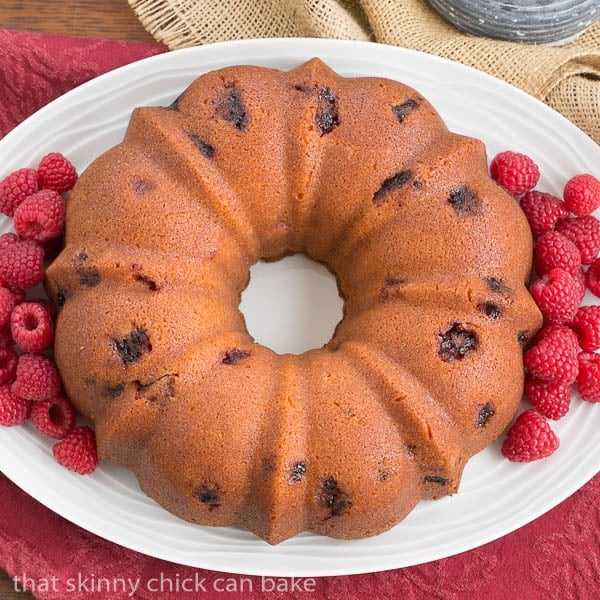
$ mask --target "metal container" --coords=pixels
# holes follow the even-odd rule
[[[438,13],[455,26],[466,33],[503,40],[542,44],[562,44],[571,41],[600,19],[600,0],[428,0],[430,4]]]

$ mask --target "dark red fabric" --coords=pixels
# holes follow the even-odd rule
[[[225,598],[280,598],[344,600],[355,598],[419,600],[451,600],[479,598],[493,600],[525,599],[590,600],[600,597],[600,475],[553,510],[518,531],[469,552],[423,565],[379,573],[339,577],[288,579],[237,576],[172,564],[125,549],[85,531],[47,509],[0,474],[0,567],[19,580],[41,600],[78,600],[91,597],[112,600],[127,598],[148,599]],[[166,50],[159,45],[100,40],[88,40],[0,30],[0,137],[41,106],[79,84],[113,68]]]

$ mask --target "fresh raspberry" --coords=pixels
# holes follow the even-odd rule
[[[579,300],[580,304],[585,295],[586,291],[586,274],[581,268],[577,273],[577,274],[574,278],[578,295]]]
[[[523,412],[509,429],[502,445],[502,454],[510,460],[517,462],[528,462],[549,456],[559,447],[559,440],[544,417],[535,409],[530,409]]]
[[[558,198],[551,194],[533,190],[528,192],[521,198],[520,203],[521,207],[527,218],[534,237],[538,237],[548,232],[553,230],[558,220],[569,217],[568,211],[565,208],[563,202]]]
[[[60,379],[56,367],[52,361],[45,357],[40,355],[23,354],[19,357],[17,367],[16,378],[11,387],[12,392],[18,396],[28,400],[37,401],[43,401],[57,396],[60,390]]]
[[[578,216],[589,215],[600,206],[600,181],[591,174],[580,174],[571,178],[564,187],[563,196],[566,209]]]
[[[63,440],[55,444],[53,448],[53,454],[58,463],[67,468],[80,474],[90,474],[96,469],[98,462],[95,433],[88,426],[78,426],[73,429]]]
[[[530,157],[520,153],[509,151],[504,151],[495,156],[490,165],[490,173],[492,178],[507,191],[514,195],[518,195],[533,189],[539,180],[539,171],[538,167]]]
[[[563,417],[568,411],[570,407],[571,395],[571,386],[565,384],[545,381],[528,377],[525,381],[524,391],[525,395],[538,410],[541,413],[548,418],[557,420]]]
[[[64,225],[64,204],[59,194],[53,190],[48,189],[36,193],[26,198],[14,212],[14,228],[22,238],[29,239],[42,243],[59,236],[62,232]]]
[[[29,415],[30,406],[30,402],[14,395],[11,391],[9,384],[0,385],[0,425],[9,426],[13,426],[20,425],[26,421]]]
[[[582,306],[577,311],[573,321],[572,326],[577,335],[581,348],[586,351],[593,351],[600,348],[600,305],[592,305],[590,306]]]
[[[582,399],[589,402],[600,402],[600,355],[592,352],[581,352],[579,355],[579,374],[576,383],[578,391]]]
[[[10,232],[0,235],[0,251],[19,240],[18,236],[15,234]]]
[[[6,287],[29,288],[41,283],[44,275],[43,270],[43,266],[44,250],[36,243],[29,240],[14,243],[0,251],[0,278],[7,283]]]
[[[579,345],[576,334],[568,327],[560,325],[547,325],[540,330],[534,339],[534,345],[524,354],[523,363],[531,377],[559,383],[570,384],[576,380],[578,369],[577,355],[579,350]]]
[[[585,274],[585,284],[590,291],[596,296],[600,297],[600,259],[596,259],[591,265]]]
[[[536,242],[534,246],[534,263],[536,272],[541,276],[549,273],[552,269],[561,268],[575,276],[581,268],[581,259],[579,251],[576,245],[570,240],[561,234],[555,231],[551,231],[541,236]]]
[[[25,198],[34,193],[37,187],[38,172],[34,169],[28,168],[24,168],[13,172],[0,182],[0,212],[12,217],[15,210]]]
[[[590,265],[597,257],[600,250],[600,221],[593,216],[589,215],[559,221],[556,226],[556,230],[569,239],[576,245],[580,252],[581,262],[585,265]]]
[[[573,276],[562,268],[557,268],[544,275],[533,284],[531,292],[534,299],[541,311],[545,322],[551,324],[559,324],[572,321],[577,311],[580,301],[580,292],[578,284]]]
[[[12,382],[16,375],[18,359],[17,353],[8,346],[0,347],[0,384],[6,384]]]
[[[46,307],[40,303],[36,302],[24,302],[15,307],[11,316],[11,330],[12,336],[17,345],[24,351],[33,354],[38,354],[44,352],[50,347],[53,337],[53,324],[50,313]]]
[[[60,394],[54,398],[47,400],[33,403],[30,418],[35,427],[42,433],[54,439],[63,439],[75,426],[77,413],[75,408],[66,396]]]
[[[11,332],[9,327],[0,328],[0,348],[8,348],[12,347],[13,343]]]
[[[75,168],[69,160],[61,154],[57,152],[53,152],[48,154],[42,158],[38,166],[38,181],[40,189],[50,189],[60,193],[71,190],[77,179],[77,173]]]
[[[0,287],[0,329],[7,325],[10,321],[10,315],[16,304],[15,297],[12,292],[8,289],[4,287]]]
[[[23,289],[18,287],[11,287],[9,288],[15,299],[15,305],[17,305],[23,302],[25,302],[27,296],[27,292]]]

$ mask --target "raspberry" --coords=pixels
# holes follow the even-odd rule
[[[5,233],[1,235],[0,236],[0,251],[2,250],[11,244],[16,242],[20,240],[19,239],[17,235],[9,232],[10,233]]]
[[[578,391],[582,399],[589,402],[600,402],[600,355],[590,352],[581,352],[579,355],[579,374],[576,383]]]
[[[0,328],[0,348],[8,348],[12,347],[13,343],[12,335],[11,335],[9,327]]]
[[[591,174],[580,174],[571,178],[566,184],[564,188],[563,195],[565,206],[567,210],[579,216],[588,215],[600,207],[600,181]]]
[[[52,438],[59,439],[63,438],[75,427],[76,417],[76,410],[70,401],[66,396],[60,394],[54,398],[47,400],[33,403],[30,418],[35,427],[42,433]]]
[[[585,283],[588,289],[596,296],[600,297],[600,259],[596,259],[591,265],[585,274]]]
[[[492,178],[508,192],[514,195],[518,195],[533,189],[539,180],[539,171],[538,167],[530,157],[520,153],[509,151],[504,151],[495,156],[490,165],[490,173]]]
[[[8,289],[0,286],[0,328],[2,328],[10,322],[10,315],[12,311],[16,304],[14,294]]]
[[[579,251],[576,245],[560,233],[553,231],[542,235],[537,241],[534,246],[534,261],[536,273],[541,276],[549,273],[552,269],[561,268],[575,276],[581,267],[581,259]]]
[[[580,304],[585,295],[586,291],[586,275],[581,268],[577,273],[577,274],[574,278],[576,287]]]
[[[6,282],[8,287],[29,288],[41,283],[43,279],[43,265],[44,251],[39,245],[32,241],[26,240],[11,244],[0,252],[0,278]]]
[[[586,351],[593,351],[600,348],[600,305],[593,305],[591,306],[582,306],[577,311],[573,321],[572,326],[577,335],[581,348]]]
[[[54,363],[44,356],[38,355],[24,354],[19,357],[16,372],[16,378],[12,385],[11,389],[14,394],[25,399],[35,401],[43,401],[57,396],[60,390],[60,378]]]
[[[59,236],[62,232],[64,225],[64,204],[58,193],[52,190],[43,190],[26,198],[14,212],[14,228],[22,238],[29,239],[42,243]]]
[[[524,366],[532,377],[548,381],[570,384],[575,381],[578,371],[578,364],[577,357],[579,346],[576,334],[568,327],[560,325],[547,325],[540,330],[534,340],[534,344],[525,354],[523,360]]]
[[[10,288],[9,288],[15,299],[15,306],[23,302],[25,302],[27,294],[25,290],[18,287],[12,287]]]
[[[545,322],[551,324],[559,324],[572,321],[577,311],[580,301],[580,291],[579,286],[574,277],[562,268],[557,268],[544,275],[533,284],[531,292],[534,299],[541,311]]]
[[[19,425],[25,422],[29,416],[30,402],[14,395],[11,391],[9,384],[0,385],[0,425],[9,426],[14,426]]]
[[[25,198],[34,193],[37,187],[38,172],[34,169],[28,168],[24,168],[13,172],[0,182],[0,212],[12,217],[15,210]]]
[[[521,198],[520,203],[521,207],[527,218],[534,237],[538,237],[548,232],[553,230],[556,224],[559,219],[567,218],[569,215],[562,201],[551,194],[533,190],[528,192]]]
[[[53,152],[48,154],[42,158],[38,166],[38,181],[40,189],[51,189],[58,193],[62,193],[71,189],[77,180],[77,173],[75,168],[69,160],[61,154],[57,152]]]
[[[549,382],[537,379],[526,378],[525,382],[524,391],[525,395],[538,410],[542,414],[548,418],[557,420],[563,417],[568,411],[570,407],[571,395],[571,386],[565,384],[553,382]]]
[[[53,448],[53,454],[58,463],[67,468],[80,474],[90,474],[95,470],[98,464],[98,459],[95,434],[88,426],[78,426],[71,431],[63,440],[55,444]]]
[[[0,347],[0,384],[6,384],[12,382],[15,377],[17,368],[18,358],[17,353],[8,346]]]
[[[556,230],[569,239],[576,245],[580,252],[581,262],[585,265],[589,265],[597,258],[600,247],[600,221],[591,215],[558,221],[556,226]]]
[[[502,454],[511,461],[522,462],[528,462],[549,456],[559,447],[559,440],[544,417],[536,409],[530,409],[522,412],[508,431],[502,446]]]
[[[36,302],[23,302],[14,309],[11,316],[11,331],[13,339],[21,349],[32,354],[42,353],[50,347],[53,336],[53,323],[48,309],[40,303]]]

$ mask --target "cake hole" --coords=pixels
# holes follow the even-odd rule
[[[250,269],[251,278],[249,284],[242,294],[240,309],[245,318],[248,330],[257,342],[270,348],[280,354],[300,354],[308,350],[321,347],[331,339],[337,324],[343,316],[343,301],[339,295],[335,277],[327,268],[301,254],[297,254],[275,262],[259,262]]]

